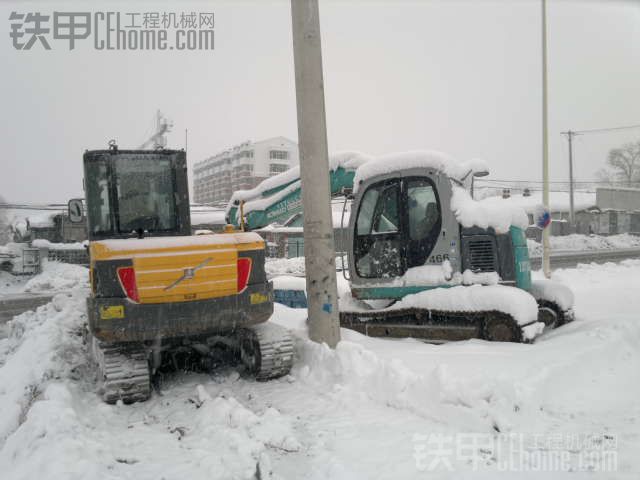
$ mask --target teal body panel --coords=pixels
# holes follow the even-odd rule
[[[513,246],[514,259],[516,278],[516,287],[528,291],[531,289],[531,270],[528,249],[524,232],[520,227],[510,227],[510,233]],[[446,285],[426,286],[376,286],[352,289],[353,297],[364,300],[385,299],[401,299],[408,295],[437,288],[449,288],[453,285]]]
[[[273,223],[284,223],[294,215],[302,211],[301,187],[299,186],[283,197],[268,206],[262,210],[255,210],[245,213],[246,227],[250,230],[261,228]],[[337,195],[345,188],[352,188],[355,174],[355,170],[348,170],[342,167],[339,167],[332,171],[331,169],[329,178],[331,195]],[[299,181],[299,177],[262,193],[259,199],[267,199]],[[239,227],[238,211],[239,207],[234,205],[229,210],[229,220],[234,226]]]
[[[529,256],[528,248],[524,231],[520,227],[511,226],[510,231],[514,253],[516,280],[516,286],[524,290],[529,291],[531,288],[531,266]]]

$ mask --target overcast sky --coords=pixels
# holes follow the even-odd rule
[[[121,147],[137,147],[153,132],[155,111],[160,108],[174,123],[168,147],[183,148],[185,128],[189,131],[188,157],[190,165],[239,142],[281,135],[297,140],[291,25],[289,2],[22,2],[1,1],[0,6],[0,49],[2,88],[0,92],[0,129],[3,139],[0,175],[0,195],[13,202],[63,202],[82,193],[81,155],[85,149],[106,148],[108,140],[115,137]],[[462,159],[480,157],[490,163],[493,178],[533,180],[541,179],[541,101],[540,2],[536,0],[373,2],[320,0],[329,150],[355,149],[374,154],[416,149],[438,149]],[[552,180],[567,180],[567,143],[558,132],[640,123],[640,1],[594,0],[549,0],[549,118]],[[52,50],[44,51],[38,43],[29,51],[14,50],[9,37],[11,13],[67,11],[170,12],[215,12],[215,49],[211,51],[96,51],[91,40],[79,41],[72,52],[64,42],[50,39]],[[576,178],[589,180],[604,161],[609,148],[640,137],[640,130],[579,137],[576,142]]]

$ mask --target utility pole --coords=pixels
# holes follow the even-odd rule
[[[335,261],[334,237],[330,201],[329,170],[322,63],[318,0],[291,0],[293,40],[301,185],[304,216],[304,233],[306,280],[308,302],[309,336],[312,341],[327,343],[332,349],[340,340],[340,331]]]
[[[572,146],[573,136],[577,135],[577,133],[573,131],[569,130],[566,132],[561,132],[561,134],[566,135],[568,140],[569,156],[569,171],[570,205],[570,225],[573,230],[575,223],[574,198],[574,187],[573,164],[573,148]]]
[[[542,0],[542,97],[542,121],[543,177],[543,201],[544,207],[550,214],[549,203],[549,180],[548,137],[548,109],[547,102],[548,98],[547,91],[547,38],[546,15],[546,0]],[[551,274],[550,261],[550,243],[549,239],[551,223],[543,231],[543,271],[546,278],[550,278]]]

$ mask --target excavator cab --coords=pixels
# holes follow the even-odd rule
[[[351,236],[350,243],[349,268],[353,292],[359,298],[401,298],[409,292],[396,281],[412,268],[431,264],[439,265],[448,260],[455,267],[459,261],[456,248],[459,231],[457,222],[451,210],[442,206],[449,205],[452,193],[450,179],[443,173],[435,170],[409,169],[376,176],[368,179],[360,185],[353,202],[349,228]]]
[[[439,238],[442,227],[442,215],[437,187],[432,179],[426,176],[385,179],[371,184],[364,193],[359,206],[355,228],[354,249],[355,270],[358,277],[379,279],[401,276],[408,268],[426,264]]]
[[[186,155],[184,151],[167,150],[149,151],[120,151],[113,145],[110,150],[86,152],[84,156],[85,184],[87,205],[89,240],[153,236],[185,236],[191,233],[187,178]]]

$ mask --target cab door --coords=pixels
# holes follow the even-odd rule
[[[363,196],[358,209],[354,235],[354,260],[357,277],[369,279],[389,278],[400,276],[405,272],[403,223],[401,203],[401,179],[395,178],[371,185],[366,191]]]
[[[373,183],[367,187],[359,203],[354,228],[353,246],[355,274],[354,278],[358,278],[370,284],[372,280],[382,280],[403,276],[407,269],[435,262],[431,257],[440,238],[443,224],[441,203],[436,185],[431,178],[424,176],[410,176],[408,177],[397,177]]]
[[[410,268],[425,265],[428,261],[440,236],[442,228],[442,214],[440,200],[435,183],[429,177],[409,177],[403,179],[404,185],[403,191],[404,195],[405,217],[404,241],[406,250],[406,267]]]

